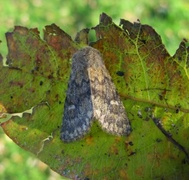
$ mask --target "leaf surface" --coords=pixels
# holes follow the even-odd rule
[[[187,42],[183,40],[174,56],[170,56],[163,45],[160,37],[153,28],[147,25],[143,25],[139,22],[132,23],[122,19],[119,26],[115,25],[110,17],[103,13],[100,17],[100,23],[94,29],[96,33],[97,41],[90,44],[101,52],[106,66],[109,71],[124,104],[133,130],[129,137],[118,137],[104,133],[96,122],[92,126],[91,130],[83,139],[70,143],[65,143],[60,140],[60,134],[65,96],[70,73],[71,62],[70,58],[81,46],[72,40],[70,36],[54,24],[45,27],[43,41],[39,35],[38,29],[30,29],[22,27],[15,27],[14,31],[6,34],[8,46],[7,66],[0,65],[0,81],[1,85],[0,92],[0,108],[2,112],[17,113],[33,108],[33,114],[23,113],[22,118],[15,116],[1,124],[4,131],[11,139],[21,147],[35,154],[52,169],[64,176],[73,179],[85,178],[94,179],[158,179],[185,178],[189,176],[188,169],[189,135],[188,131],[189,121],[188,93],[189,88],[188,77],[188,51]],[[79,42],[87,42],[85,33],[84,40],[80,39]]]

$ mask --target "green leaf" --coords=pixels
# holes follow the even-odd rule
[[[11,139],[21,147],[35,154],[52,169],[63,176],[73,179],[81,178],[100,179],[187,179],[188,175],[189,130],[189,117],[188,92],[189,88],[188,77],[188,49],[186,40],[182,42],[174,56],[170,56],[163,45],[160,37],[153,28],[147,25],[143,25],[139,22],[132,23],[121,19],[120,27],[114,24],[111,18],[103,13],[100,17],[100,24],[93,28],[96,32],[97,38],[96,42],[90,44],[100,51],[125,106],[133,130],[129,137],[118,137],[104,133],[96,122],[92,126],[91,130],[83,139],[70,143],[65,143],[60,140],[60,134],[65,96],[70,72],[70,58],[81,46],[73,41],[71,37],[55,25],[46,26],[44,33],[44,41],[40,37],[37,29],[29,29],[22,27],[15,27],[14,31],[6,34],[9,52],[7,58],[7,66],[0,65],[0,81],[1,85],[0,92],[0,108],[2,116],[7,116],[6,112],[12,115],[11,119],[1,124],[4,131]],[[33,114],[23,113],[23,117],[18,117],[16,113],[21,113],[29,109],[33,110]],[[85,35],[83,40],[79,38],[79,42],[87,42]]]

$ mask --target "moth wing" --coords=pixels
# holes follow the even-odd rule
[[[102,58],[99,52],[95,50],[94,49],[92,53],[91,51],[91,56],[95,58],[89,58],[91,62],[89,62],[90,65],[88,69],[89,77],[91,86],[92,100],[93,104],[94,118],[98,120],[103,129],[107,132],[116,135],[126,135],[130,134],[131,131],[131,127],[125,110],[123,103],[121,101],[114,84],[108,71],[105,66]]]
[[[93,108],[91,96],[90,82],[87,70],[87,63],[84,58],[84,53],[81,49],[80,51],[77,51],[73,57],[72,61],[72,68],[67,90],[65,103],[64,108],[63,122],[61,130],[61,139],[66,142],[68,142],[76,140],[84,136],[88,131],[92,122],[93,118]]]

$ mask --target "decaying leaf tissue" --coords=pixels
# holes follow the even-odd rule
[[[123,104],[120,99],[119,95],[117,94],[115,86],[112,81],[109,73],[105,66],[102,58],[99,52],[95,49],[91,47],[85,47],[74,54],[72,61],[72,66],[71,75],[69,80],[65,103],[63,121],[61,132],[61,139],[66,142],[74,141],[84,136],[89,130],[92,123],[95,119],[99,122],[103,130],[111,134],[118,135],[128,135],[131,131],[131,127],[124,108]]]

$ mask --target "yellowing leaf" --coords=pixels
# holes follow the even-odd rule
[[[188,68],[188,51],[187,42],[183,41],[173,57],[170,56],[163,45],[160,37],[153,28],[147,25],[143,25],[139,22],[132,23],[121,19],[120,27],[114,24],[111,18],[103,13],[100,17],[100,24],[93,28],[96,32],[97,41],[90,44],[100,51],[124,104],[133,130],[129,137],[118,137],[104,133],[96,122],[92,126],[91,130],[83,139],[70,143],[65,143],[60,140],[60,134],[65,96],[70,72],[70,58],[81,46],[73,41],[70,36],[54,24],[47,26],[44,31],[44,39],[42,40],[37,29],[29,29],[22,27],[15,27],[14,31],[6,34],[8,45],[7,67],[0,63],[0,97],[0,104],[1,116],[12,113],[20,113],[32,108],[33,114],[24,113],[22,117],[14,116],[8,121],[1,124],[6,134],[21,147],[35,154],[52,169],[63,176],[73,179],[182,179],[188,178],[189,126],[189,109],[188,101],[189,97]],[[77,42],[87,42],[85,33],[82,39]]]

